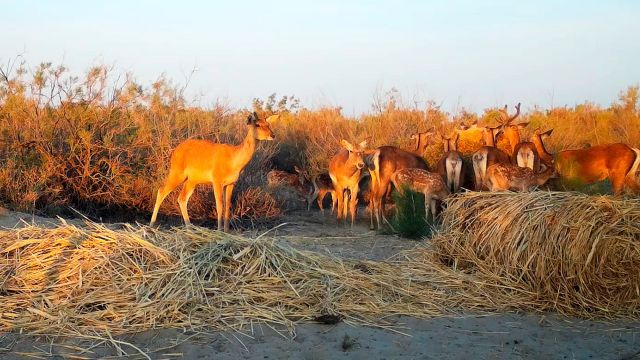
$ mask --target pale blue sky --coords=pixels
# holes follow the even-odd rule
[[[210,104],[217,98],[227,99],[233,107],[247,107],[253,97],[265,97],[274,92],[282,95],[296,94],[305,106],[342,105],[348,115],[369,110],[375,89],[399,88],[406,101],[433,99],[451,112],[462,106],[479,112],[486,107],[522,101],[524,107],[573,104],[587,100],[607,105],[626,87],[640,82],[640,1],[289,1],[18,1],[2,1],[0,60],[4,63],[11,57],[23,52],[30,65],[48,61],[63,62],[78,74],[95,63],[114,64],[119,71],[131,71],[142,84],[147,85],[162,73],[181,83],[193,67],[198,68],[186,93],[191,97],[198,93],[203,94],[202,105]]]

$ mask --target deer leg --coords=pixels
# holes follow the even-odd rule
[[[337,207],[337,193],[335,191],[331,191],[330,193],[332,198],[332,202],[331,213],[332,215],[334,212],[335,207]]]
[[[342,220],[346,223],[347,218],[348,214],[349,200],[350,202],[351,195],[348,189],[343,189],[343,198],[342,207],[343,205],[342,214]]]
[[[158,189],[152,217],[150,222],[150,226],[154,225],[157,219],[157,215],[160,207],[162,203],[166,197],[170,193],[181,183],[186,179],[173,176],[170,174],[166,181],[164,185]]]
[[[612,189],[614,194],[617,195],[621,193],[623,189],[625,181],[625,177],[623,176],[619,176],[616,174],[611,174],[609,178],[610,178],[612,185]]]
[[[350,195],[349,210],[351,217],[351,229],[353,229],[354,224],[357,210],[358,196],[358,185],[356,182],[356,185],[351,189],[350,190]]]
[[[436,199],[431,198],[430,202],[431,207],[432,219],[435,224],[437,213],[437,203]]]
[[[187,210],[187,205],[190,198],[195,188],[196,184],[187,180],[184,184],[178,198],[178,202],[185,225],[190,225],[190,221]]]
[[[336,187],[335,192],[336,192],[337,206],[337,218],[339,221],[342,217],[342,213],[344,196],[344,190],[340,187]]]
[[[230,184],[224,187],[223,188],[225,205],[224,212],[224,232],[228,232],[229,230],[230,212],[231,207],[232,193],[234,188],[234,184]]]
[[[320,190],[317,197],[317,202],[318,206],[321,211],[322,214],[324,215],[323,201],[326,196],[327,192],[326,190]]]
[[[218,231],[222,231],[223,229],[224,202],[224,193],[222,184],[213,181],[214,196],[215,200],[215,205],[217,221],[217,227]]]

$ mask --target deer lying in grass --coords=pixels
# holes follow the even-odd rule
[[[361,143],[355,146],[345,140],[341,140],[341,144],[343,148],[329,161],[329,174],[331,178],[333,186],[337,196],[337,216],[338,220],[346,220],[347,216],[347,209],[351,216],[351,228],[354,224],[358,199],[357,195],[362,172],[365,165],[363,158],[367,140],[362,141]]]
[[[405,186],[417,192],[422,193],[425,197],[425,215],[428,219],[430,212],[434,221],[436,214],[436,200],[443,200],[447,198],[450,193],[445,183],[440,175],[436,173],[432,173],[426,170],[417,168],[405,168],[392,173],[391,180],[395,188],[399,191]]]
[[[476,190],[481,190],[486,188],[485,183],[487,168],[494,164],[510,164],[511,162],[509,156],[504,152],[496,147],[496,141],[498,136],[502,130],[500,126],[496,127],[485,127],[483,130],[483,140],[486,145],[482,147],[472,155],[472,159],[475,178],[475,184]]]
[[[259,140],[274,140],[274,135],[267,122],[258,119],[258,115],[254,112],[247,119],[248,130],[245,138],[241,144],[235,145],[215,143],[205,140],[190,139],[183,142],[176,147],[171,156],[169,174],[163,186],[158,189],[155,205],[150,225],[154,225],[161,204],[169,193],[179,185],[184,184],[177,200],[185,223],[190,224],[187,208],[188,201],[197,184],[209,183],[213,184],[216,207],[218,230],[229,231],[229,217],[233,188],[242,170],[252,158]]]
[[[304,199],[306,201],[308,209],[313,200],[310,198],[313,191],[313,185],[307,181],[305,172],[296,166],[294,166],[294,170],[297,174],[293,174],[285,171],[277,170],[272,170],[267,173],[267,184],[268,188],[273,189],[280,187],[284,187],[293,189],[300,199]]]
[[[464,171],[462,158],[460,154],[457,150],[457,143],[459,138],[459,134],[455,133],[454,137],[443,137],[444,153],[438,162],[436,167],[437,169],[437,173],[441,175],[446,184],[449,191],[453,193],[460,191],[464,176]]]
[[[514,150],[511,161],[516,166],[529,168],[535,172],[539,172],[541,168],[540,158],[537,151],[534,142],[522,142],[517,144]]]
[[[510,190],[527,192],[536,187],[544,185],[549,179],[556,176],[555,168],[551,167],[547,168],[542,172],[536,173],[529,168],[521,167],[515,165],[497,164],[492,164],[487,170],[485,185],[490,191],[503,191]]]

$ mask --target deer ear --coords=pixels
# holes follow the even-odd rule
[[[529,123],[530,122],[523,122],[525,123],[520,123],[516,125],[521,129],[524,129]]]
[[[252,124],[255,125],[257,121],[258,117],[257,113],[255,111],[251,113],[247,119],[247,124],[250,125]]]
[[[354,151],[353,150],[353,145],[347,141],[343,139],[342,141],[341,139],[341,144],[343,148],[344,148],[350,152]]]
[[[268,117],[267,117],[265,121],[270,124],[273,123],[275,123],[280,118],[280,114],[275,114]]]
[[[368,139],[363,140],[360,144],[359,142],[359,145],[360,149],[364,149],[366,148],[368,143]]]
[[[550,129],[542,133],[540,133],[540,135],[545,136],[550,136],[553,131],[553,129]]]
[[[467,125],[463,123],[459,124],[458,127],[459,129],[465,131],[463,130],[468,130],[470,127]]]

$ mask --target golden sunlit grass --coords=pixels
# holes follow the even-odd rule
[[[516,289],[522,303],[536,303],[530,308],[552,310],[583,316],[630,316],[638,318],[640,310],[640,198],[627,199],[604,196],[592,196],[571,192],[540,192],[526,193],[470,193],[449,199],[443,217],[442,235],[433,239],[435,248],[451,261],[456,262],[459,269],[489,280],[496,288]]]
[[[515,310],[536,311],[553,310],[582,317],[611,318],[615,317],[638,318],[640,302],[638,294],[640,257],[640,200],[626,200],[566,193],[528,193],[468,194],[455,197],[443,215],[444,231],[433,239],[434,245],[403,252],[391,261],[365,261],[334,258],[311,252],[295,250],[277,239],[267,238],[251,239],[196,227],[180,228],[162,231],[143,226],[114,229],[91,223],[82,228],[64,224],[52,229],[34,227],[0,232],[0,273],[4,274],[0,288],[0,322],[2,330],[23,330],[31,333],[84,336],[101,336],[158,328],[231,329],[240,331],[256,322],[282,325],[293,331],[296,322],[313,320],[324,315],[336,315],[350,323],[389,327],[384,317],[400,314],[427,317],[473,311],[490,312]]]

